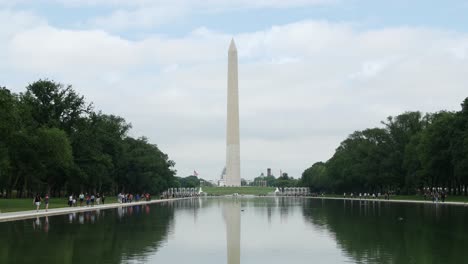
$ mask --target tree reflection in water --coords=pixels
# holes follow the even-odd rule
[[[107,210],[78,213],[73,214],[4,223],[0,224],[0,233],[3,237],[0,241],[0,263],[117,263],[126,262],[133,259],[144,262],[146,253],[155,252],[167,238],[173,218],[174,210],[172,203],[149,205],[139,205],[124,207],[114,210]]]
[[[466,245],[468,245],[467,226],[468,214],[466,208],[440,205],[404,204],[364,201],[349,201],[316,200],[308,199],[304,201],[303,212],[304,218],[318,228],[328,230],[342,249],[358,263],[466,263],[466,256],[459,252],[466,252]]]

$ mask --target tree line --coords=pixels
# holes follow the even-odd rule
[[[179,188],[190,188],[209,187],[213,187],[213,184],[212,184],[208,181],[202,178],[198,178],[198,177],[194,175],[189,175],[191,176],[183,177],[176,177],[174,186],[172,187]]]
[[[6,197],[30,197],[35,193],[49,193],[53,196],[59,196],[68,193],[88,192],[93,193],[141,192],[158,193],[174,185],[175,179],[174,162],[154,144],[150,144],[146,137],[136,138],[130,137],[128,133],[132,125],[120,116],[104,114],[100,111],[95,111],[93,105],[89,103],[70,86],[48,80],[39,80],[27,86],[26,91],[16,94],[4,87],[0,87],[0,195]]]
[[[339,193],[348,192],[391,192],[408,194],[422,192],[436,188],[444,188],[452,194],[462,194],[467,195],[468,181],[468,97],[461,104],[461,111],[442,111],[434,113],[406,112],[394,117],[390,116],[382,123],[384,127],[372,128],[354,132],[338,146],[334,154],[328,161],[315,163],[302,174],[301,183],[317,191],[323,191]]]
[[[282,173],[282,175],[281,175],[277,178],[273,175],[264,176],[263,174],[257,177],[251,182],[248,185],[247,182],[241,182],[243,186],[245,185],[254,186],[275,187],[302,187],[302,183],[300,180],[288,175],[288,173]]]

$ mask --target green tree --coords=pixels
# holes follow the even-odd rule
[[[461,103],[462,108],[460,112],[456,113],[455,121],[451,146],[452,161],[454,172],[454,184],[449,187],[456,189],[457,193],[461,193],[461,190],[464,189],[464,195],[467,195],[468,190],[468,98],[466,98],[462,104]]]
[[[464,189],[466,195],[468,184],[468,97],[462,104],[462,110],[458,112],[451,112],[443,111],[423,116],[420,112],[406,112],[395,117],[388,117],[383,128],[367,129],[355,132],[342,142],[333,155],[326,163],[316,163],[311,167],[305,170],[302,176],[301,183],[318,190],[330,190],[336,192],[381,192],[390,191],[412,193],[419,191],[426,187],[443,187],[459,193]]]
[[[125,159],[125,163],[122,164],[121,170],[123,177],[118,183],[119,190],[125,191],[136,192],[146,191],[152,193],[159,193],[173,186],[175,180],[174,178],[175,172],[173,168],[175,164],[173,161],[169,160],[167,155],[160,151],[157,145],[149,144],[146,138],[133,139],[128,136],[125,140],[125,144],[124,153],[126,154]]]
[[[20,96],[23,103],[29,106],[32,111],[32,116],[37,126],[57,127],[64,130],[69,134],[73,132],[73,127],[80,117],[89,113],[92,107],[85,102],[84,97],[77,94],[74,90],[71,85],[65,86],[62,84],[47,80],[40,80],[27,86],[25,93]]]
[[[37,161],[39,164],[35,179],[42,187],[34,188],[48,192],[53,191],[55,193],[62,189],[66,182],[69,169],[73,161],[71,145],[65,132],[57,128],[38,128],[36,139]],[[46,187],[45,190],[42,186]]]
[[[77,94],[71,86],[67,86],[48,80],[40,80],[25,87],[27,91],[19,96],[0,86],[0,193],[9,196],[15,191],[18,197],[29,196],[36,192],[50,192],[54,195],[60,195],[66,192],[115,192],[122,191],[159,193],[169,187],[176,186],[174,163],[156,145],[150,144],[146,138],[135,139],[126,135],[132,126],[120,117],[92,111],[91,104],[86,103],[83,96]]]
[[[406,157],[407,155],[414,155],[414,153],[406,153],[406,148],[414,136],[419,134],[422,131],[426,124],[421,112],[406,112],[395,117],[391,116],[387,118],[387,122],[382,122],[385,126],[390,135],[391,153],[390,153],[388,162],[390,162],[389,166],[394,177],[393,181],[398,189],[405,189],[405,186],[411,188],[416,187],[409,183],[414,183],[409,177],[409,173],[406,169],[405,163],[405,159],[411,159],[412,157]]]
[[[303,172],[301,180],[301,184],[310,188],[315,191],[327,191],[331,189],[331,182],[327,175],[327,168],[325,163],[321,162],[315,162],[311,167],[307,169]]]
[[[195,188],[200,186],[200,180],[197,176],[191,175],[183,178],[179,177],[176,177],[180,184],[179,183],[179,187],[184,188]]]
[[[19,115],[17,107],[18,103],[17,97],[4,87],[0,87],[0,194],[2,194],[4,189],[6,189],[8,184],[11,180],[12,175],[11,166],[11,143],[14,139],[16,133],[19,129]]]
[[[454,131],[455,114],[451,112],[440,112],[430,116],[430,125],[422,133],[419,148],[420,155],[424,176],[424,185],[431,187],[450,186],[453,182],[453,175],[454,171],[452,162],[451,141]]]
[[[99,192],[117,191],[117,186],[113,183],[121,181],[125,178],[122,167],[125,166],[127,157],[124,153],[124,149],[125,145],[124,141],[131,126],[121,117],[99,113],[91,113],[89,117],[80,119],[76,126],[78,129],[71,137],[76,167],[70,180],[72,188],[76,191]]]

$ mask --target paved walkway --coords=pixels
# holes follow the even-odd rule
[[[38,213],[36,210],[24,211],[4,213],[0,213],[0,222],[20,220],[46,216],[61,215],[71,213],[90,211],[107,209],[130,206],[139,205],[159,203],[178,200],[186,199],[190,199],[191,197],[185,198],[179,198],[156,200],[135,202],[129,203],[111,203],[102,205],[98,205],[86,207],[87,206],[79,207],[68,207],[49,209],[46,213],[45,209],[40,209]]]
[[[450,205],[463,206],[468,207],[468,203],[466,202],[448,202],[450,201],[443,202],[433,203],[435,202],[424,200],[400,200],[392,199],[388,200],[380,199],[367,199],[351,198],[329,197],[306,197],[304,198],[317,199],[338,200],[354,201],[373,202],[378,202],[399,203],[425,204],[444,205]]]

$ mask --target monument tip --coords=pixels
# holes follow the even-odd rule
[[[229,50],[230,51],[237,51],[237,49],[233,38],[232,38],[230,43]]]

